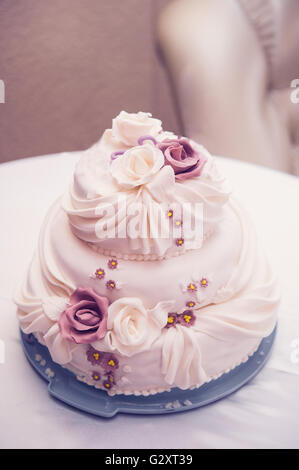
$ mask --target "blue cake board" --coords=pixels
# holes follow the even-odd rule
[[[259,348],[246,362],[241,364],[230,371],[194,390],[183,390],[175,388],[170,391],[148,396],[120,395],[109,396],[106,391],[98,389],[77,380],[74,374],[61,366],[53,362],[47,348],[39,343],[33,335],[26,335],[21,331],[22,344],[27,358],[34,369],[40,375],[48,382],[48,388],[50,395],[67,404],[82,411],[101,417],[110,418],[118,413],[139,414],[170,414],[190,410],[210,404],[225,397],[234,392],[244,385],[256,375],[264,365],[269,356],[276,332],[276,326],[272,333],[261,341]]]

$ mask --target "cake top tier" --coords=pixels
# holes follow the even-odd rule
[[[161,121],[144,112],[132,113],[122,111],[112,122],[112,128],[105,131],[99,141],[84,152],[76,168],[71,186],[63,199],[63,206],[68,215],[72,230],[78,238],[88,243],[96,250],[107,254],[130,259],[155,259],[182,254],[187,250],[200,248],[204,240],[215,230],[223,215],[223,208],[229,196],[227,183],[217,170],[214,160],[204,147],[188,139],[163,130]]]

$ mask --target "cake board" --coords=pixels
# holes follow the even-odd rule
[[[53,362],[47,348],[39,343],[33,335],[26,335],[21,331],[21,339],[25,354],[28,360],[37,373],[47,381],[49,394],[55,398],[79,410],[104,418],[111,418],[119,413],[136,414],[170,414],[195,409],[210,404],[227,396],[239,389],[255,376],[261,369],[269,357],[276,333],[276,326],[272,333],[262,340],[257,350],[246,362],[241,364],[230,371],[196,389],[190,390],[182,390],[176,387],[170,391],[147,396],[121,395],[109,396],[106,391],[98,389],[77,380],[74,374],[61,366]]]

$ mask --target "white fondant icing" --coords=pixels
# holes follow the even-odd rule
[[[48,348],[51,354],[52,359],[56,362],[60,364],[66,364],[72,361],[72,352],[79,346],[75,343],[68,341],[61,336],[59,326],[56,322],[47,332],[44,336],[44,340],[45,344]]]
[[[46,298],[42,299],[42,308],[45,315],[51,320],[55,322],[57,322],[59,318],[62,311],[66,308],[68,301],[69,300],[58,296],[51,296]]]
[[[275,278],[259,244],[252,224],[246,212],[229,192],[225,179],[218,173],[214,159],[210,155],[200,177],[179,182],[169,179],[166,186],[163,178],[171,174],[168,169],[160,171],[162,180],[146,182],[143,190],[133,189],[121,191],[128,204],[140,197],[144,206],[152,200],[159,202],[166,197],[168,202],[201,201],[204,206],[204,244],[196,249],[180,250],[168,240],[151,240],[109,239],[107,243],[95,237],[98,204],[115,203],[120,187],[110,173],[110,154],[117,150],[127,150],[120,147],[120,130],[125,128],[117,124],[117,130],[107,131],[99,142],[85,152],[77,167],[69,193],[57,201],[48,212],[41,230],[38,249],[29,268],[25,281],[16,295],[20,325],[24,333],[33,333],[39,342],[47,346],[54,361],[72,371],[80,380],[98,388],[103,388],[103,382],[93,380],[91,374],[94,368],[87,358],[87,345],[68,342],[61,337],[58,323],[59,315],[73,291],[79,287],[92,288],[99,295],[109,297],[108,332],[105,339],[93,345],[103,351],[113,352],[119,362],[119,368],[115,370],[115,385],[109,390],[108,394],[145,395],[162,392],[176,386],[193,389],[218,377],[246,360],[258,347],[262,339],[270,334],[275,325],[279,293]],[[186,303],[191,300],[197,301],[193,311],[196,318],[193,326],[178,325],[164,329],[169,311],[180,313],[186,309]],[[111,270],[106,266],[112,254],[121,260],[121,269]],[[130,127],[130,139],[136,139],[133,116],[125,125]],[[94,276],[96,268],[103,268],[106,274],[102,280]],[[185,287],[191,281],[198,285],[195,295]],[[107,289],[107,280],[113,280],[120,289]],[[202,276],[209,280],[207,288],[200,286]],[[163,140],[162,133],[158,133],[157,140]],[[144,118],[147,123],[156,124]]]
[[[106,254],[120,255],[124,258],[141,255],[140,259],[148,255],[155,259],[173,254],[179,255],[187,249],[199,249],[207,235],[216,229],[223,217],[223,207],[229,198],[230,188],[225,178],[219,174],[214,160],[203,147],[193,143],[207,159],[200,178],[191,178],[181,182],[175,182],[172,167],[165,166],[144,186],[128,189],[119,186],[111,173],[111,167],[121,164],[123,155],[110,164],[111,147],[103,140],[84,152],[76,168],[73,183],[63,199],[63,206],[68,215],[72,229],[76,236],[84,241],[92,244]],[[166,216],[167,211],[172,206],[187,217],[188,210],[197,226],[202,226],[202,233],[197,232],[187,237],[181,251],[176,247],[175,236],[164,237],[172,228]],[[138,227],[139,232],[130,233],[133,227]],[[154,148],[152,144],[144,143],[144,147]],[[202,213],[198,208],[202,204]],[[160,236],[154,236],[157,232]]]
[[[188,389],[193,383],[205,383],[207,376],[202,366],[202,362],[199,337],[195,330],[179,325],[175,326],[177,327],[169,328],[164,336],[162,351],[162,373],[167,383],[172,386],[176,385],[183,389]]]

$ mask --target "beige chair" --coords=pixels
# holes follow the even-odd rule
[[[173,0],[161,12],[158,23],[158,38],[177,101],[184,133],[206,145],[213,153],[248,161],[281,170],[299,174],[299,104],[299,89],[290,87],[299,85],[299,46],[299,0]]]

